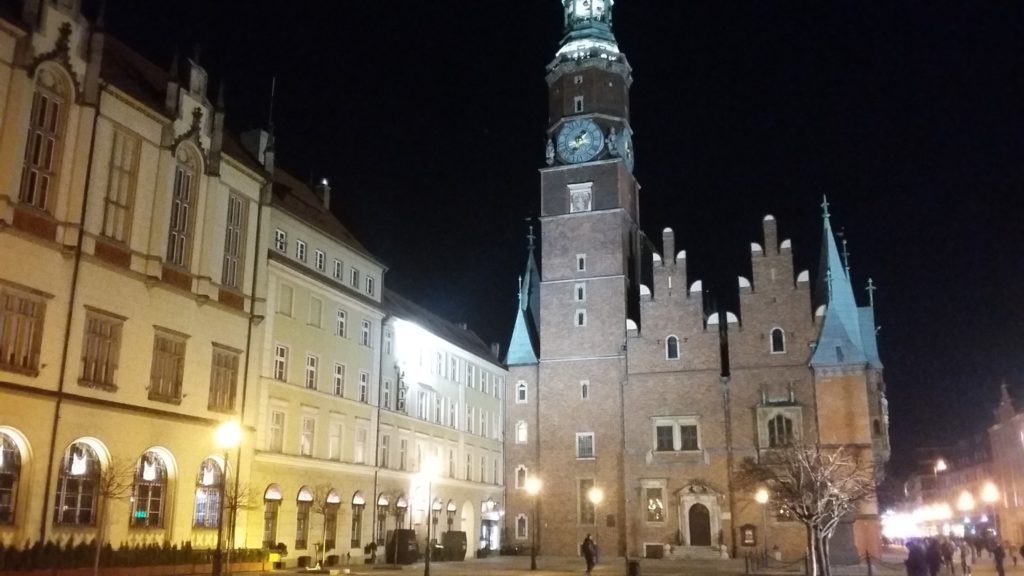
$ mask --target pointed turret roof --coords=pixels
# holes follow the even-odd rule
[[[841,256],[831,226],[827,198],[823,204],[823,240],[816,299],[820,303],[827,306],[820,335],[810,362],[811,366],[831,366],[865,364],[868,360],[863,348],[861,314],[856,304],[847,266]],[[870,329],[873,335],[873,325]]]
[[[580,2],[576,0],[563,0],[565,20],[565,35],[562,40],[556,59],[566,59],[575,60],[596,57],[615,59],[621,54],[612,30],[612,11],[614,0],[591,0],[587,2]]]
[[[539,321],[539,288],[540,276],[534,255],[534,236],[531,227],[528,250],[528,258],[524,274],[520,279],[519,294],[519,303],[517,307],[515,324],[506,359],[506,364],[510,366],[514,365],[533,364],[538,363],[539,341],[538,335]]]

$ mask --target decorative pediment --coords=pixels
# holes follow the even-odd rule
[[[79,81],[72,68],[70,57],[70,38],[72,31],[71,23],[63,22],[58,29],[58,37],[54,45],[53,49],[35,56],[28,65],[29,74],[34,77],[40,65],[48,62],[52,62],[64,68],[74,85],[75,93],[80,95],[81,89]]]
[[[683,497],[690,495],[704,495],[717,497],[721,497],[723,491],[716,489],[709,481],[699,478],[695,478],[682,488],[676,491],[676,495]]]
[[[202,106],[196,106],[192,112],[192,121],[189,128],[184,132],[176,136],[172,142],[170,148],[175,151],[183,141],[191,141],[200,151],[205,161],[208,157],[208,152],[203,145],[200,137],[202,129],[202,124],[204,113]]]

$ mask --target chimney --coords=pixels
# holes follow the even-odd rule
[[[494,358],[500,358],[500,344],[496,342],[492,342],[490,346],[491,347],[491,351]]]
[[[84,101],[89,104],[96,105],[99,101],[99,79],[105,40],[104,25],[106,2],[100,4],[100,12],[90,34],[88,60],[86,68],[83,96]]]
[[[179,96],[178,91],[180,87],[179,78],[178,56],[177,51],[174,52],[168,72],[168,78],[165,97],[165,107],[172,117],[177,115],[178,107],[178,100]]]
[[[314,188],[317,195],[322,202],[325,210],[330,210],[330,198],[331,188],[329,185],[327,178],[322,178],[318,184],[316,184]],[[465,325],[461,326],[465,329]]]
[[[675,264],[676,257],[674,239],[674,231],[670,228],[665,228],[663,231],[663,265],[671,265]]]
[[[224,98],[225,84],[222,79],[219,85],[216,103],[214,110],[213,120],[211,133],[210,154],[210,168],[212,173],[219,174],[219,170],[223,145],[224,123],[225,118],[224,105]]]

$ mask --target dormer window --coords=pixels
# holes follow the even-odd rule
[[[298,240],[296,246],[296,258],[300,261],[306,262],[306,249],[307,247],[305,242],[301,240]]]
[[[285,231],[276,228],[274,239],[274,246],[275,250],[283,253],[287,253],[287,235]]]

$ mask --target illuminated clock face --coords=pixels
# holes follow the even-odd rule
[[[576,119],[568,122],[562,127],[557,136],[557,151],[560,159],[567,163],[579,163],[586,162],[596,157],[604,147],[604,134],[598,125],[589,119]]]

